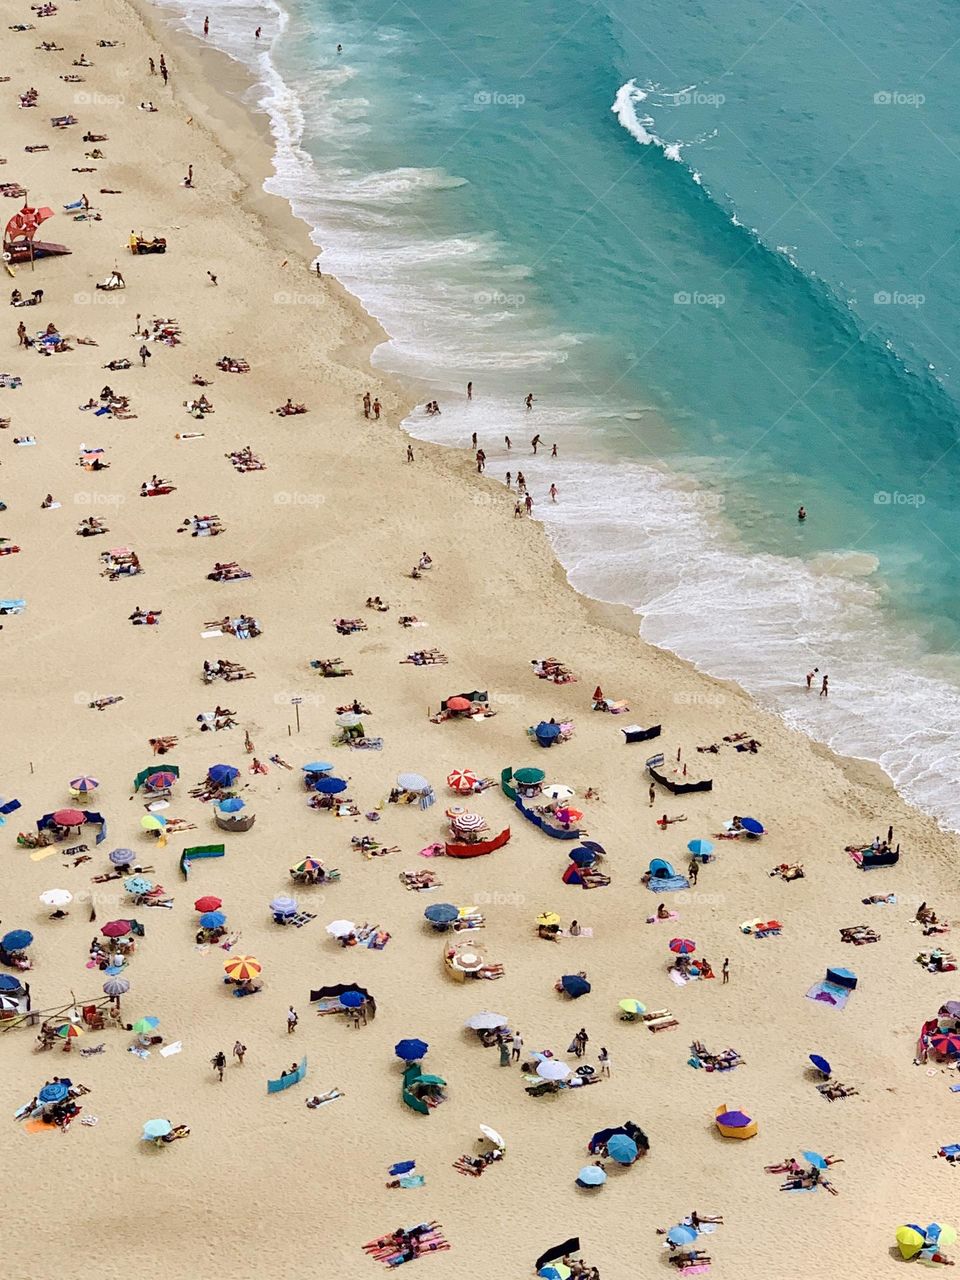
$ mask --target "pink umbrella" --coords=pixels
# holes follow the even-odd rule
[[[101,929],[101,934],[106,937],[111,938],[117,938],[125,936],[131,932],[131,922],[124,920],[116,920],[106,923]]]
[[[446,705],[448,710],[455,711],[464,711],[469,710],[472,704],[467,698],[456,696],[447,700]]]
[[[696,949],[696,945],[694,941],[688,939],[678,938],[674,938],[669,943],[669,948],[674,954],[687,955],[694,953]]]

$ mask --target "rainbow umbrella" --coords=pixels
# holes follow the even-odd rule
[[[72,1023],[67,1023],[57,1029],[56,1034],[60,1037],[66,1039],[77,1038],[83,1034],[82,1028],[76,1024]]]
[[[688,955],[694,953],[696,949],[696,945],[694,941],[688,939],[678,938],[674,938],[669,943],[669,948],[673,953],[681,955]]]
[[[224,963],[224,969],[227,976],[236,981],[247,981],[258,976],[262,971],[262,965],[252,956],[229,957]]]
[[[96,790],[100,784],[98,780],[92,777],[86,775],[82,775],[70,781],[69,787],[72,791],[80,793],[90,792]]]
[[[86,815],[78,809],[66,808],[54,812],[52,818],[55,824],[64,827],[80,827],[86,820]]]
[[[322,863],[318,860],[311,857],[307,857],[291,868],[292,873],[301,874],[307,872],[316,872],[322,869]]]

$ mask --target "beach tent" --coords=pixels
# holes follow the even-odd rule
[[[349,993],[357,993],[362,996],[366,1004],[368,1016],[374,1016],[376,1012],[376,1002],[373,996],[367,990],[357,983],[348,983],[325,986],[310,991],[310,1001],[315,1002],[333,999],[340,999]]]
[[[858,980],[855,974],[847,968],[839,967],[830,967],[827,971],[825,981],[835,986],[838,986],[850,991],[855,990],[858,984]]]

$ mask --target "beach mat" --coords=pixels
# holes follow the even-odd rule
[[[664,893],[685,890],[690,888],[690,884],[687,878],[681,875],[665,878],[650,877],[647,887],[654,893]]]
[[[58,1126],[46,1123],[41,1118],[35,1118],[26,1121],[22,1127],[24,1131],[32,1134],[42,1132],[54,1133],[58,1131]]]
[[[806,998],[838,1009],[844,1009],[851,993],[846,989],[827,982],[820,982],[811,987],[806,994]]]

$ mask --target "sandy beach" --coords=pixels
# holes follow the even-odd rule
[[[307,230],[259,187],[269,168],[269,145],[239,103],[240,79],[219,55],[184,47],[146,7],[112,0],[64,0],[50,18],[18,0],[7,14],[0,68],[0,178],[55,212],[37,235],[72,252],[18,267],[8,289],[44,290],[40,306],[7,309],[0,370],[23,381],[0,391],[0,534],[22,550],[0,558],[0,598],[27,601],[24,612],[3,618],[2,798],[21,802],[6,818],[2,930],[28,929],[32,1007],[49,1012],[104,999],[89,943],[107,920],[136,918],[145,930],[124,970],[123,1023],[153,1015],[164,1041],[141,1058],[123,1027],[87,1028],[67,1053],[37,1050],[38,1025],[0,1020],[0,1086],[14,1233],[7,1251],[14,1274],[120,1277],[136,1265],[171,1276],[376,1276],[361,1246],[399,1226],[438,1220],[451,1248],[416,1263],[437,1280],[479,1270],[527,1277],[539,1253],[573,1235],[604,1280],[672,1272],[657,1234],[695,1210],[725,1219],[707,1241],[717,1274],[871,1275],[900,1265],[893,1234],[901,1223],[950,1220],[956,1205],[955,1174],[936,1149],[960,1138],[950,1116],[950,1063],[913,1065],[919,1028],[960,991],[955,975],[925,972],[914,957],[951,938],[924,938],[914,914],[924,900],[948,921],[957,914],[957,841],[900,799],[879,769],[831,755],[724,685],[637,639],[635,618],[571,590],[536,520],[514,518],[514,495],[476,473],[472,455],[412,442],[399,429],[410,394],[370,371],[379,328],[333,280],[316,278]],[[526,765],[573,789],[585,833],[603,846],[610,885],[588,891],[562,882],[571,846],[528,823],[497,784],[467,803],[445,784],[453,768],[494,779]],[[502,1013],[524,1046],[598,1071],[598,1049],[609,1049],[610,1078],[541,1099],[463,1024],[482,1009]],[[451,981],[440,936],[422,917],[431,901],[476,906],[486,928],[463,935],[505,968],[499,981]],[[646,1131],[650,1153],[591,1193],[575,1186],[591,1134],[629,1119]],[[91,827],[41,851],[17,846],[39,817],[74,803],[68,781],[87,773],[101,784],[80,806],[106,818],[102,844]],[[486,858],[423,858],[419,851],[450,834],[445,809],[466,803],[511,840]],[[425,1069],[447,1080],[447,1101],[425,1116],[404,1107],[395,1044],[406,1036],[428,1041]],[[784,1194],[764,1168],[807,1149],[836,1155],[835,1196]],[[192,790],[219,761],[235,767],[252,830],[225,833]],[[57,1074],[90,1087],[70,1128],[27,1126],[13,1115]],[[173,900],[172,910],[135,906],[121,879],[95,884],[116,847],[129,847]],[[146,801],[134,777],[174,763],[180,772],[163,815],[188,824],[161,845],[140,827]],[[657,751],[714,780],[712,792],[649,800],[645,759]],[[344,1016],[316,1017],[310,990],[357,983],[376,997],[376,1017],[356,1030]],[[640,882],[652,858],[686,871],[695,837],[717,846],[692,888],[657,896]],[[330,760],[359,816],[309,809],[300,766]],[[221,897],[235,946],[197,945],[197,897]],[[264,968],[258,998],[237,1000],[222,979],[228,955],[255,955]],[[335,745],[337,708],[358,699],[380,750]],[[691,938],[718,976],[675,986],[669,940]],[[391,936],[382,951],[340,947],[324,927],[337,918],[374,924]],[[506,1156],[474,1179],[452,1163],[478,1148],[479,1123],[504,1135]],[[854,970],[859,985],[842,1011],[804,997],[836,965]],[[864,874],[847,853],[893,828],[899,864]],[[493,717],[431,722],[444,698],[486,690]],[[423,774],[437,793],[432,808],[386,803],[400,773]],[[856,1094],[831,1103],[816,1090],[807,1055],[821,1053]],[[624,997],[672,1012],[679,1025],[656,1034],[619,1016]],[[693,1041],[742,1054],[743,1065],[722,1074],[688,1066]],[[341,871],[336,884],[296,887],[288,868],[310,855]],[[757,1119],[754,1140],[723,1139],[713,1121],[723,1104]],[[190,1139],[155,1149],[140,1133],[153,1116],[190,1126]],[[102,576],[101,552],[129,547],[143,568],[133,581]],[[276,925],[267,904],[288,893],[313,917],[300,928]],[[571,739],[543,751],[526,729],[549,719],[574,723]],[[541,911],[593,932],[551,944],[535,928]],[[53,324],[68,348],[46,356],[16,339],[21,320],[32,337]],[[80,410],[106,386],[129,399],[129,417]],[[241,662],[256,679],[204,684],[203,663]],[[222,616],[256,618],[261,635],[203,637]],[[556,656],[579,678],[561,685],[536,678],[530,660]],[[716,838],[735,813],[762,820],[762,840]],[[307,1080],[273,1096],[265,1084],[306,1054]],[[553,990],[559,976],[586,970],[593,990],[575,1002]],[[183,848],[224,842],[226,856],[178,868]],[[425,1184],[390,1189],[389,1167],[412,1159]],[[56,887],[73,894],[66,918],[53,920],[38,895]],[[400,873],[430,869],[443,884],[428,893],[405,890]],[[215,541],[177,530],[193,515],[220,517]],[[874,946],[844,945],[840,929],[864,923],[882,935]],[[130,233],[166,239],[165,254],[132,255]],[[252,576],[228,583],[208,580],[215,563],[236,562]],[[235,726],[202,733],[199,718],[224,704]],[[350,842],[366,835],[401,851],[367,859]],[[325,680],[309,662],[336,656],[353,676]],[[240,473],[226,455],[249,446],[266,467]],[[662,725],[661,737],[626,746],[622,727]],[[753,919],[782,921],[782,933],[758,939],[739,927]],[[197,373],[215,412],[191,417]],[[593,712],[595,685],[630,712]],[[404,664],[407,654],[436,647],[445,665]],[[159,318],[178,340],[140,346]],[[581,1026],[591,1038],[580,1064],[566,1050]],[[98,449],[110,472],[82,469],[80,452]],[[170,480],[175,492],[140,497],[151,476]],[[158,625],[131,625],[136,608],[161,611]],[[798,862],[806,875],[789,883],[769,871]],[[383,403],[380,421],[363,417],[365,391]],[[313,1111],[304,1100],[335,1088],[344,1095]],[[339,635],[338,618],[363,618],[366,630]],[[218,370],[223,355],[249,363],[248,373]],[[754,754],[723,740],[739,733],[761,745]],[[229,1059],[222,1084],[209,1061],[221,1049]],[[110,533],[77,537],[90,516]],[[126,287],[97,290],[118,267]],[[149,741],[180,739],[161,759]],[[288,397],[309,412],[277,416]],[[163,52],[171,77],[148,74]],[[663,902],[675,918],[647,923]],[[89,861],[62,853],[85,842]],[[87,196],[87,217],[65,208]],[[432,567],[410,578],[424,551]]]

